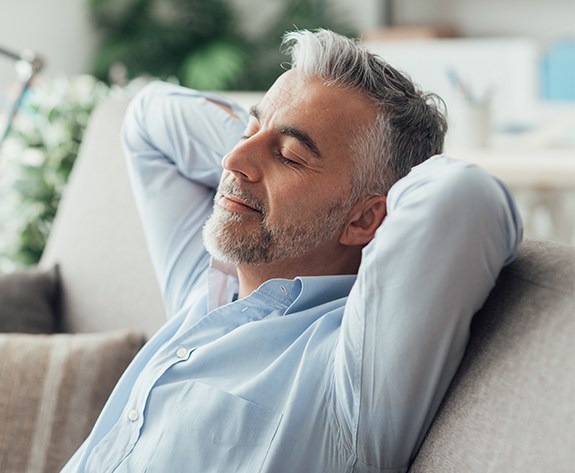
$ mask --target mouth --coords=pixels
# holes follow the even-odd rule
[[[232,195],[226,195],[222,193],[217,201],[218,205],[231,212],[238,213],[261,213],[258,209],[253,206],[249,204],[244,200],[236,196]]]

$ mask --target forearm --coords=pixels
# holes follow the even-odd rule
[[[123,132],[123,144],[129,156],[134,160],[160,161],[164,160],[174,165],[182,175],[192,181],[213,189],[217,186],[222,171],[221,158],[235,145],[238,137],[233,134],[221,132],[228,126],[228,122],[240,122],[240,128],[244,127],[245,118],[243,113],[236,108],[237,114],[233,117],[208,99],[214,95],[162,82],[155,82],[145,87],[134,99],[127,112]]]

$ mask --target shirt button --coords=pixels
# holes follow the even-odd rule
[[[183,348],[179,348],[176,352],[176,356],[181,359],[186,357],[188,352],[187,349],[182,347]]]
[[[133,409],[129,411],[127,416],[130,421],[133,422],[137,421],[139,418],[139,414],[137,410]]]

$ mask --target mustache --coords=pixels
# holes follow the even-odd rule
[[[239,186],[237,182],[231,182],[227,183],[223,182],[218,186],[215,198],[216,201],[221,195],[235,197],[244,201],[248,205],[258,211],[262,213],[264,217],[266,213],[266,208],[263,202],[259,199],[244,189]]]

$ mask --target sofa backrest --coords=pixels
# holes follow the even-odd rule
[[[165,318],[159,291],[147,253],[143,232],[132,195],[120,140],[121,125],[128,101],[107,100],[94,111],[84,136],[80,151],[67,185],[40,265],[47,268],[56,262],[59,266],[63,290],[61,307],[63,327],[65,332],[99,332],[124,328],[132,328],[144,331],[149,336],[160,327]]]
[[[529,240],[523,243],[518,259],[502,271],[496,286],[483,308],[473,319],[470,341],[462,364],[409,473],[433,473],[540,472],[575,473],[575,252],[573,246]]]

